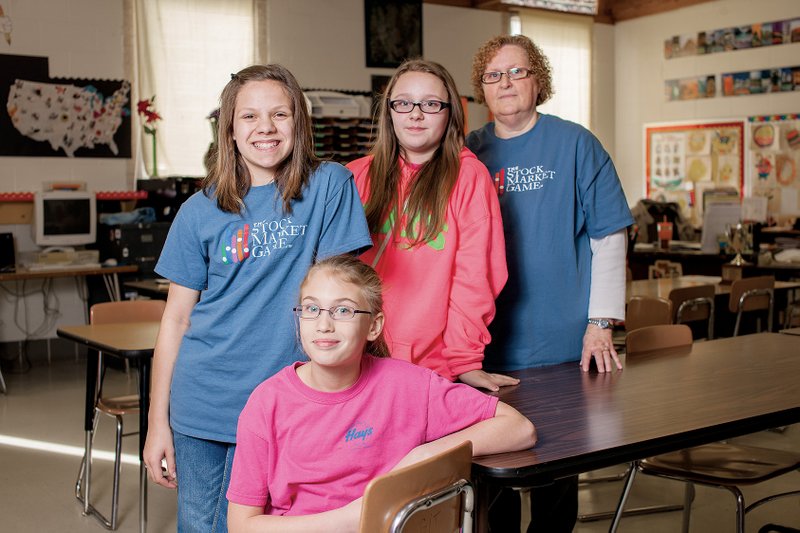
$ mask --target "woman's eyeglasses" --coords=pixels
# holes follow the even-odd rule
[[[390,100],[388,103],[391,109],[398,113],[411,113],[415,107],[419,107],[422,112],[428,114],[435,114],[440,112],[445,109],[449,108],[450,104],[446,102],[435,100],[424,100],[417,102],[413,102],[408,100],[398,99],[396,100]]]
[[[531,72],[529,69],[516,67],[503,72],[487,72],[482,75],[481,78],[482,83],[487,84],[492,84],[500,82],[504,74],[511,80],[518,80],[526,78],[530,76]]]
[[[342,305],[334,306],[326,310],[315,304],[306,304],[301,306],[293,308],[294,313],[300,318],[306,320],[313,320],[318,318],[322,311],[327,311],[333,320],[350,320],[354,318],[356,314],[372,314],[372,311],[359,310],[349,306]]]

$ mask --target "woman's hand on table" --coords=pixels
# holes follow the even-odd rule
[[[583,347],[580,365],[584,373],[589,371],[591,360],[594,356],[598,372],[604,373],[614,370],[613,365],[618,370],[622,370],[622,365],[613,343],[612,336],[612,329],[604,329],[592,324],[588,324],[583,339]]]

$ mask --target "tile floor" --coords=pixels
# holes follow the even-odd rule
[[[9,392],[0,398],[0,530],[17,533],[62,532],[103,532],[103,528],[91,518],[81,517],[81,508],[74,496],[74,485],[83,445],[82,416],[85,358],[66,356],[54,359],[52,363],[36,362],[29,371],[19,374],[4,372]],[[734,530],[732,496],[725,491],[698,488],[692,515],[692,532],[726,532]],[[800,528],[800,496],[769,503],[749,514],[747,533],[755,533],[766,523],[773,522]],[[642,476],[637,479],[631,498],[631,505],[670,502],[681,503],[683,486],[676,482]],[[124,463],[120,496],[121,503],[118,532],[125,533],[138,531],[137,498],[138,467]],[[149,532],[175,531],[175,493],[152,484],[149,489]],[[664,533],[680,531],[681,516],[679,512],[624,518],[620,532]],[[621,482],[586,485],[580,489],[580,511],[584,513],[614,508],[619,495]],[[767,432],[740,438],[749,443],[791,449],[800,449],[800,424],[781,433]],[[95,480],[92,490],[102,510],[110,506],[111,462],[99,460],[94,463]],[[747,499],[767,492],[800,488],[800,472],[795,472],[745,492]],[[108,371],[107,383],[110,393],[135,393],[136,379],[118,371]],[[113,450],[113,420],[102,419],[96,442],[97,449]],[[62,451],[38,451],[9,444],[9,438],[61,445]],[[607,531],[609,520],[586,523],[578,522],[575,533],[592,533]],[[124,452],[134,458],[136,451],[136,437],[125,438]],[[135,418],[125,422],[132,429],[137,422]]]

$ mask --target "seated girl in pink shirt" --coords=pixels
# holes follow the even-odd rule
[[[531,448],[537,440],[533,424],[511,407],[464,384],[452,383],[426,368],[389,358],[382,334],[384,322],[381,282],[374,269],[352,256],[336,256],[312,265],[300,288],[300,305],[294,309],[298,317],[300,340],[310,362],[296,362],[256,387],[239,418],[236,449],[228,494],[228,523],[231,531],[357,531],[363,492],[371,479],[393,469],[411,464],[470,439],[476,456]]]

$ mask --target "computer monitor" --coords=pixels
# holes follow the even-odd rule
[[[34,196],[33,235],[35,244],[48,247],[52,246],[63,247],[90,244],[95,242],[97,221],[96,202],[95,193],[88,191],[50,191],[46,192],[37,192]]]

